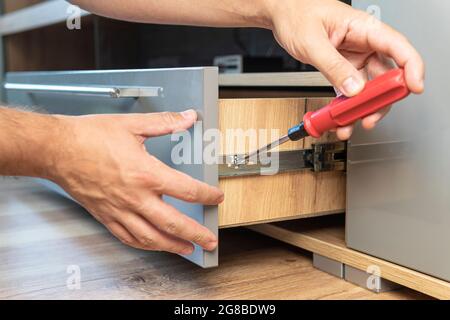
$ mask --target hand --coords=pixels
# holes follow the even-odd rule
[[[354,96],[362,90],[367,79],[375,77],[385,72],[396,65],[405,69],[406,81],[409,88],[413,93],[421,93],[424,88],[424,64],[420,55],[403,35],[366,13],[355,9],[336,0],[286,0],[281,3],[275,0],[268,0],[271,24],[274,35],[281,46],[297,59],[305,63],[312,64],[321,71],[334,86],[347,96]],[[386,108],[363,119],[362,126],[367,129],[373,128],[380,119],[388,112],[390,108]],[[337,128],[337,135],[342,140],[348,139],[352,135],[353,126]]]
[[[161,196],[165,194],[186,201],[208,205],[215,205],[223,201],[223,194],[218,188],[207,185],[169,167],[147,152],[144,146],[146,138],[168,134],[191,127],[197,119],[196,111],[191,110],[183,113],[168,113],[113,115],[99,115],[75,117],[57,116],[62,124],[61,134],[55,143],[58,147],[54,155],[51,179],[60,185],[118,238],[123,242],[133,247],[148,250],[162,250],[185,255],[193,252],[193,241],[207,250],[213,250],[217,245],[217,239],[212,232],[170,205],[162,201]]]

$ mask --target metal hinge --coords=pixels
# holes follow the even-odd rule
[[[249,163],[236,166],[233,161],[237,156],[225,157],[222,158],[222,162],[219,166],[219,177],[225,178],[230,177],[258,175],[270,175],[287,172],[302,170],[310,170],[314,172],[335,171],[345,171],[346,167],[347,150],[347,146],[345,142],[337,142],[333,143],[329,143],[313,144],[311,149],[296,150],[276,152],[269,152],[263,161],[259,159],[257,163]]]

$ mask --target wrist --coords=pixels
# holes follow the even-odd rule
[[[74,144],[73,126],[71,121],[72,117],[60,115],[49,115],[47,120],[50,129],[44,139],[48,141],[45,147],[45,155],[42,162],[40,162],[38,171],[39,177],[47,179],[60,184],[60,180],[63,175],[63,168],[71,165],[65,160],[69,158],[68,154],[72,152],[71,144],[72,146]]]
[[[45,115],[8,108],[0,108],[0,175],[29,176],[47,178],[51,168],[53,153],[51,150],[55,149],[54,142],[59,135],[58,122],[55,116]]]
[[[60,156],[64,151],[63,141],[65,138],[65,128],[61,116],[30,113],[28,113],[29,120],[24,123],[33,121],[35,125],[27,126],[24,130],[24,135],[22,141],[26,141],[27,146],[22,158],[23,168],[19,174],[23,176],[29,176],[42,178],[51,180],[55,180],[57,167]]]
[[[282,19],[287,20],[294,12],[300,22],[303,16],[310,13],[311,7],[316,4],[317,0],[286,0],[281,4],[279,0],[261,0],[261,6],[262,20],[266,24],[263,27],[274,31]],[[332,0],[337,1],[339,0]]]
[[[251,20],[254,27],[262,28],[266,29],[273,30],[273,10],[276,5],[277,0],[258,0],[259,5],[253,15],[250,15],[249,20]],[[252,3],[252,7],[255,8],[253,1]]]

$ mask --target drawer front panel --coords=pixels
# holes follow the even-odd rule
[[[34,110],[52,113],[76,115],[106,113],[150,112],[171,111],[182,111],[194,107],[198,112],[204,130],[211,128],[217,128],[218,75],[217,68],[187,68],[185,69],[175,69],[75,72],[23,73],[11,73],[7,75],[6,82],[11,89],[7,89],[7,100],[11,105],[28,106]],[[171,160],[171,146],[177,142],[172,142],[169,136],[148,139],[146,145],[152,154],[167,164],[196,178],[212,185],[218,185],[217,165],[190,164],[174,165]],[[166,197],[165,201],[175,206],[181,211],[197,220],[217,234],[218,225],[217,218],[217,207],[192,204]],[[216,266],[218,262],[218,251],[207,252],[196,246],[194,254],[186,258],[204,267]],[[129,97],[115,98],[108,93],[100,93],[107,88],[121,88],[121,94],[144,95],[138,98]],[[192,145],[202,150],[202,134],[195,136],[196,141]],[[79,92],[80,88],[84,88],[93,93]],[[159,88],[156,93],[149,89]],[[136,88],[142,88],[136,92]]]

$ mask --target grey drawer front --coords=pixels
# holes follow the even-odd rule
[[[134,87],[152,87],[163,88],[159,95],[136,98],[113,98],[106,95],[100,96],[94,93],[89,95],[65,93],[41,90],[40,91],[8,89],[6,95],[9,104],[23,106],[29,106],[36,110],[45,110],[45,112],[76,115],[87,114],[141,112],[182,111],[194,107],[198,112],[204,130],[218,127],[218,69],[213,67],[199,68],[167,69],[144,70],[100,71],[62,72],[10,73],[6,75],[6,83],[13,84],[91,87]],[[151,153],[167,164],[211,185],[218,185],[218,165],[192,164],[174,165],[171,161],[171,145],[177,143],[171,141],[169,136],[148,139],[146,145]],[[218,234],[218,215],[217,206],[205,206],[183,202],[166,196],[164,200],[206,226],[215,233]],[[195,252],[186,258],[203,267],[212,267],[218,265],[218,251],[207,252],[196,246]],[[194,135],[196,142],[191,144],[196,148],[203,148],[202,135]]]

